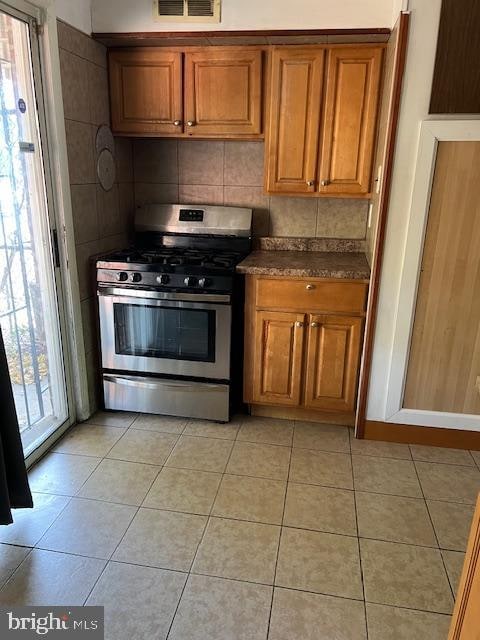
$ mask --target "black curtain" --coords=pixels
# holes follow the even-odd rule
[[[0,329],[0,525],[13,523],[11,508],[29,508],[34,507],[28,481],[19,429],[3,340]]]

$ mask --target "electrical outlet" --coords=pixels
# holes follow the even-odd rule
[[[475,387],[479,394],[480,394],[480,376],[477,376],[476,380]]]

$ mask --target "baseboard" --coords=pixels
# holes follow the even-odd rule
[[[453,448],[475,450],[480,451],[480,432],[422,426],[398,424],[367,420],[365,424],[364,439],[402,443],[417,444]]]
[[[344,413],[324,412],[292,407],[284,407],[265,405],[249,404],[251,415],[266,417],[314,422],[325,424],[331,424],[347,426],[354,426],[355,422],[355,415],[352,413]]]

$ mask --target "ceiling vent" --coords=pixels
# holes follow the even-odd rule
[[[154,15],[154,19],[158,21],[173,22],[220,22],[220,16],[221,0],[155,0],[153,4]]]

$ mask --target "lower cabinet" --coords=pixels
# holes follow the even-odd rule
[[[272,299],[271,294],[263,296],[263,292],[272,290],[267,279],[256,276],[248,276],[247,285],[244,401],[250,404],[281,407],[300,410],[309,413],[334,412],[353,415],[355,411],[364,321],[364,311],[359,311],[359,301],[366,300],[367,283],[345,283],[345,298],[341,296],[341,284],[337,281],[331,283],[331,293],[326,280],[314,279],[307,281],[284,279],[285,289],[297,288],[297,296]],[[345,300],[351,300],[351,315],[345,312]],[[279,288],[281,281],[277,278],[271,286]],[[311,296],[310,300],[299,295],[302,291]],[[261,307],[283,305],[281,309]],[[339,312],[333,311],[332,306],[339,306]],[[323,308],[329,311],[325,313],[318,312]],[[352,296],[352,286],[356,295]]]

